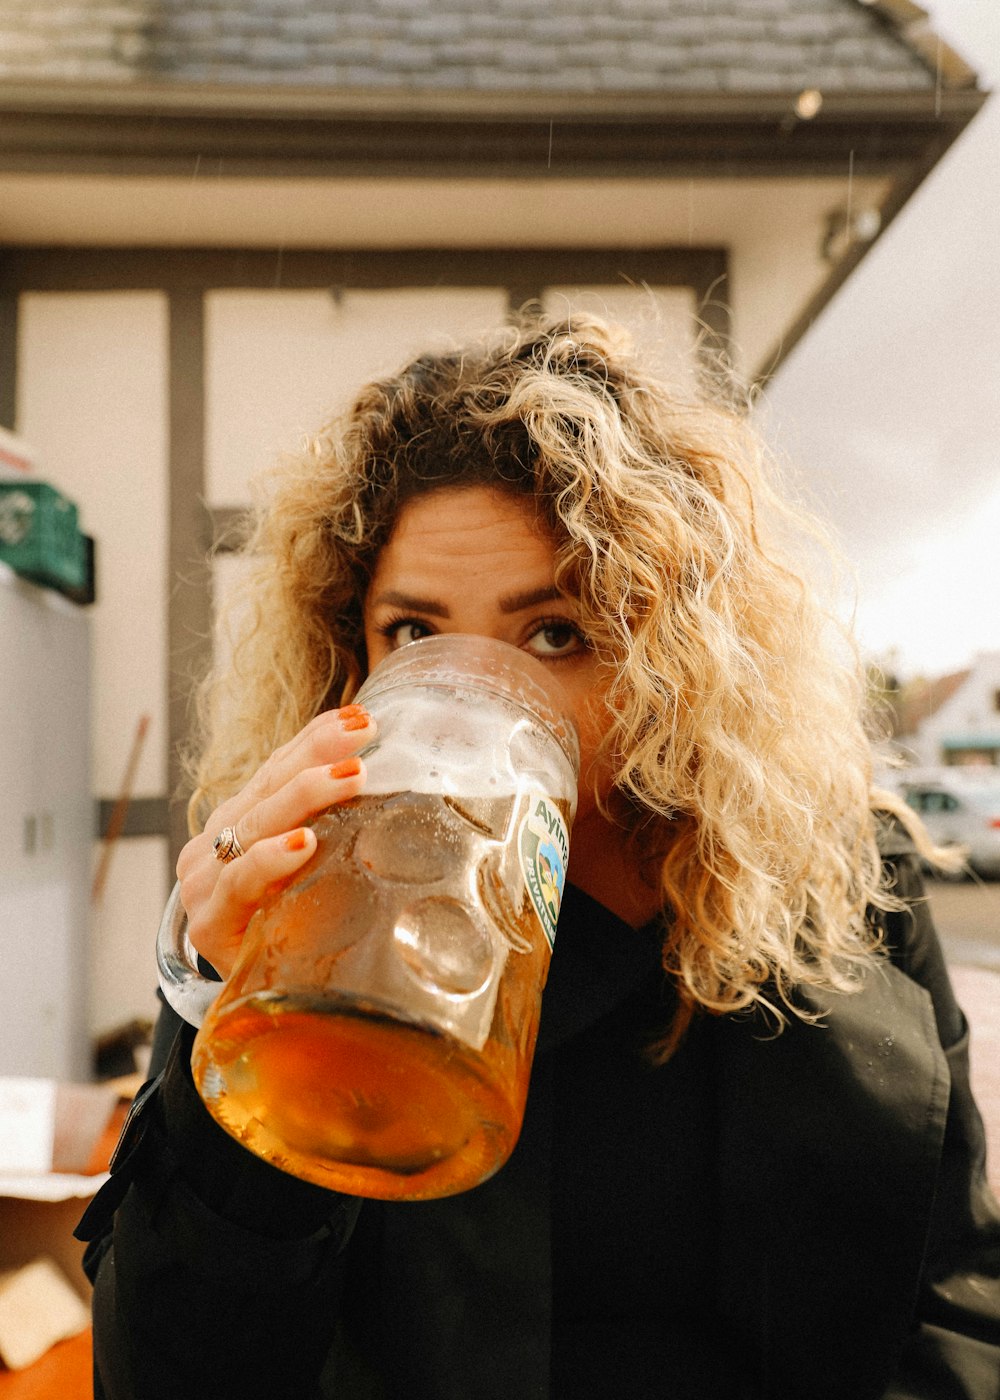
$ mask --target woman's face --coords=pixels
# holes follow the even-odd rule
[[[550,667],[569,699],[581,741],[581,784],[577,821],[594,810],[593,783],[605,795],[610,785],[609,766],[595,767],[595,753],[608,727],[605,693],[609,677],[579,629],[577,604],[555,588],[555,546],[550,532],[536,519],[530,503],[484,486],[442,488],[412,500],[403,507],[390,538],[380,553],[364,606],[364,627],[369,669],[406,643],[431,634],[468,633],[505,641],[531,654]]]

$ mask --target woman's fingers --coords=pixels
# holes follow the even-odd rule
[[[364,765],[355,752],[373,740],[377,728],[363,707],[352,706],[318,716],[294,739],[273,754],[247,785],[213,812],[203,832],[187,843],[178,857],[177,872],[191,940],[196,949],[225,976],[230,971],[249,919],[265,898],[286,884],[314,853],[317,837],[304,824],[328,807],[357,795],[364,786]],[[243,854],[224,862],[214,852],[215,837],[227,826],[234,829]]]
[[[303,824],[329,804],[354,794],[334,791],[332,796],[323,792],[324,782],[329,786],[331,769],[373,740],[378,727],[363,708],[355,705],[318,715],[293,740],[274,752],[242,790],[219,806],[208,819],[204,831],[185,845],[178,858],[177,873],[182,883],[212,850],[216,836],[227,826],[232,827],[245,852],[255,840]],[[310,770],[314,777],[299,782],[296,788],[260,815],[254,809]]]
[[[278,794],[262,803],[240,821],[236,831],[246,854],[222,864],[209,848],[192,866],[187,887],[182,879],[182,899],[188,913],[189,935],[194,946],[222,974],[227,976],[250,918],[262,901],[286,884],[315,851],[316,833],[301,824],[312,814],[357,795],[363,789],[365,777],[363,761],[355,757],[341,761],[320,772],[312,769],[289,782]],[[279,820],[279,830],[270,829],[269,820]]]
[[[229,863],[207,899],[197,901],[194,910],[189,909],[188,931],[193,945],[223,977],[228,977],[240,949],[247,924],[264,899],[287,883],[314,854],[318,842],[315,834],[309,827],[300,827],[281,835],[257,841],[245,855]]]
[[[352,705],[339,710],[325,712],[315,718],[293,739],[273,753],[244,788],[221,806],[212,817],[223,825],[234,825],[258,803],[274,794],[305,770],[328,767],[354,754],[374,739],[377,727],[375,722],[362,706]]]
[[[285,832],[313,818],[332,804],[356,795],[361,790],[362,762],[355,755],[321,767],[307,769],[297,774],[271,795],[262,799],[238,820],[238,837],[245,850],[258,841]]]

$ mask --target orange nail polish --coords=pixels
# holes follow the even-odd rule
[[[357,704],[351,704],[339,709],[338,714],[341,719],[347,719],[365,714],[366,713],[363,707]]]
[[[362,710],[357,714],[343,721],[341,726],[344,730],[349,732],[361,730],[367,727],[370,721],[368,714]]]
[[[356,758],[347,758],[330,767],[329,772],[331,778],[339,780],[357,776],[361,771],[361,762]]]
[[[306,845],[306,832],[303,827],[286,834],[285,841],[286,848],[290,851],[301,851]]]

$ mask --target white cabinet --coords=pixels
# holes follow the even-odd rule
[[[0,563],[0,975],[0,1075],[29,1075],[81,1081],[91,1077],[91,1056],[87,1033],[89,894],[94,815],[89,772],[90,643],[88,614],[50,591],[28,584]]]

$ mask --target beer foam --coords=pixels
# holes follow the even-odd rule
[[[383,693],[374,707],[380,734],[374,745],[364,753],[367,772],[366,792],[372,795],[403,791],[455,796],[495,798],[514,795],[526,780],[548,792],[561,795],[572,778],[568,761],[545,727],[527,717],[521,708],[494,696],[487,707],[479,697],[427,689]]]

